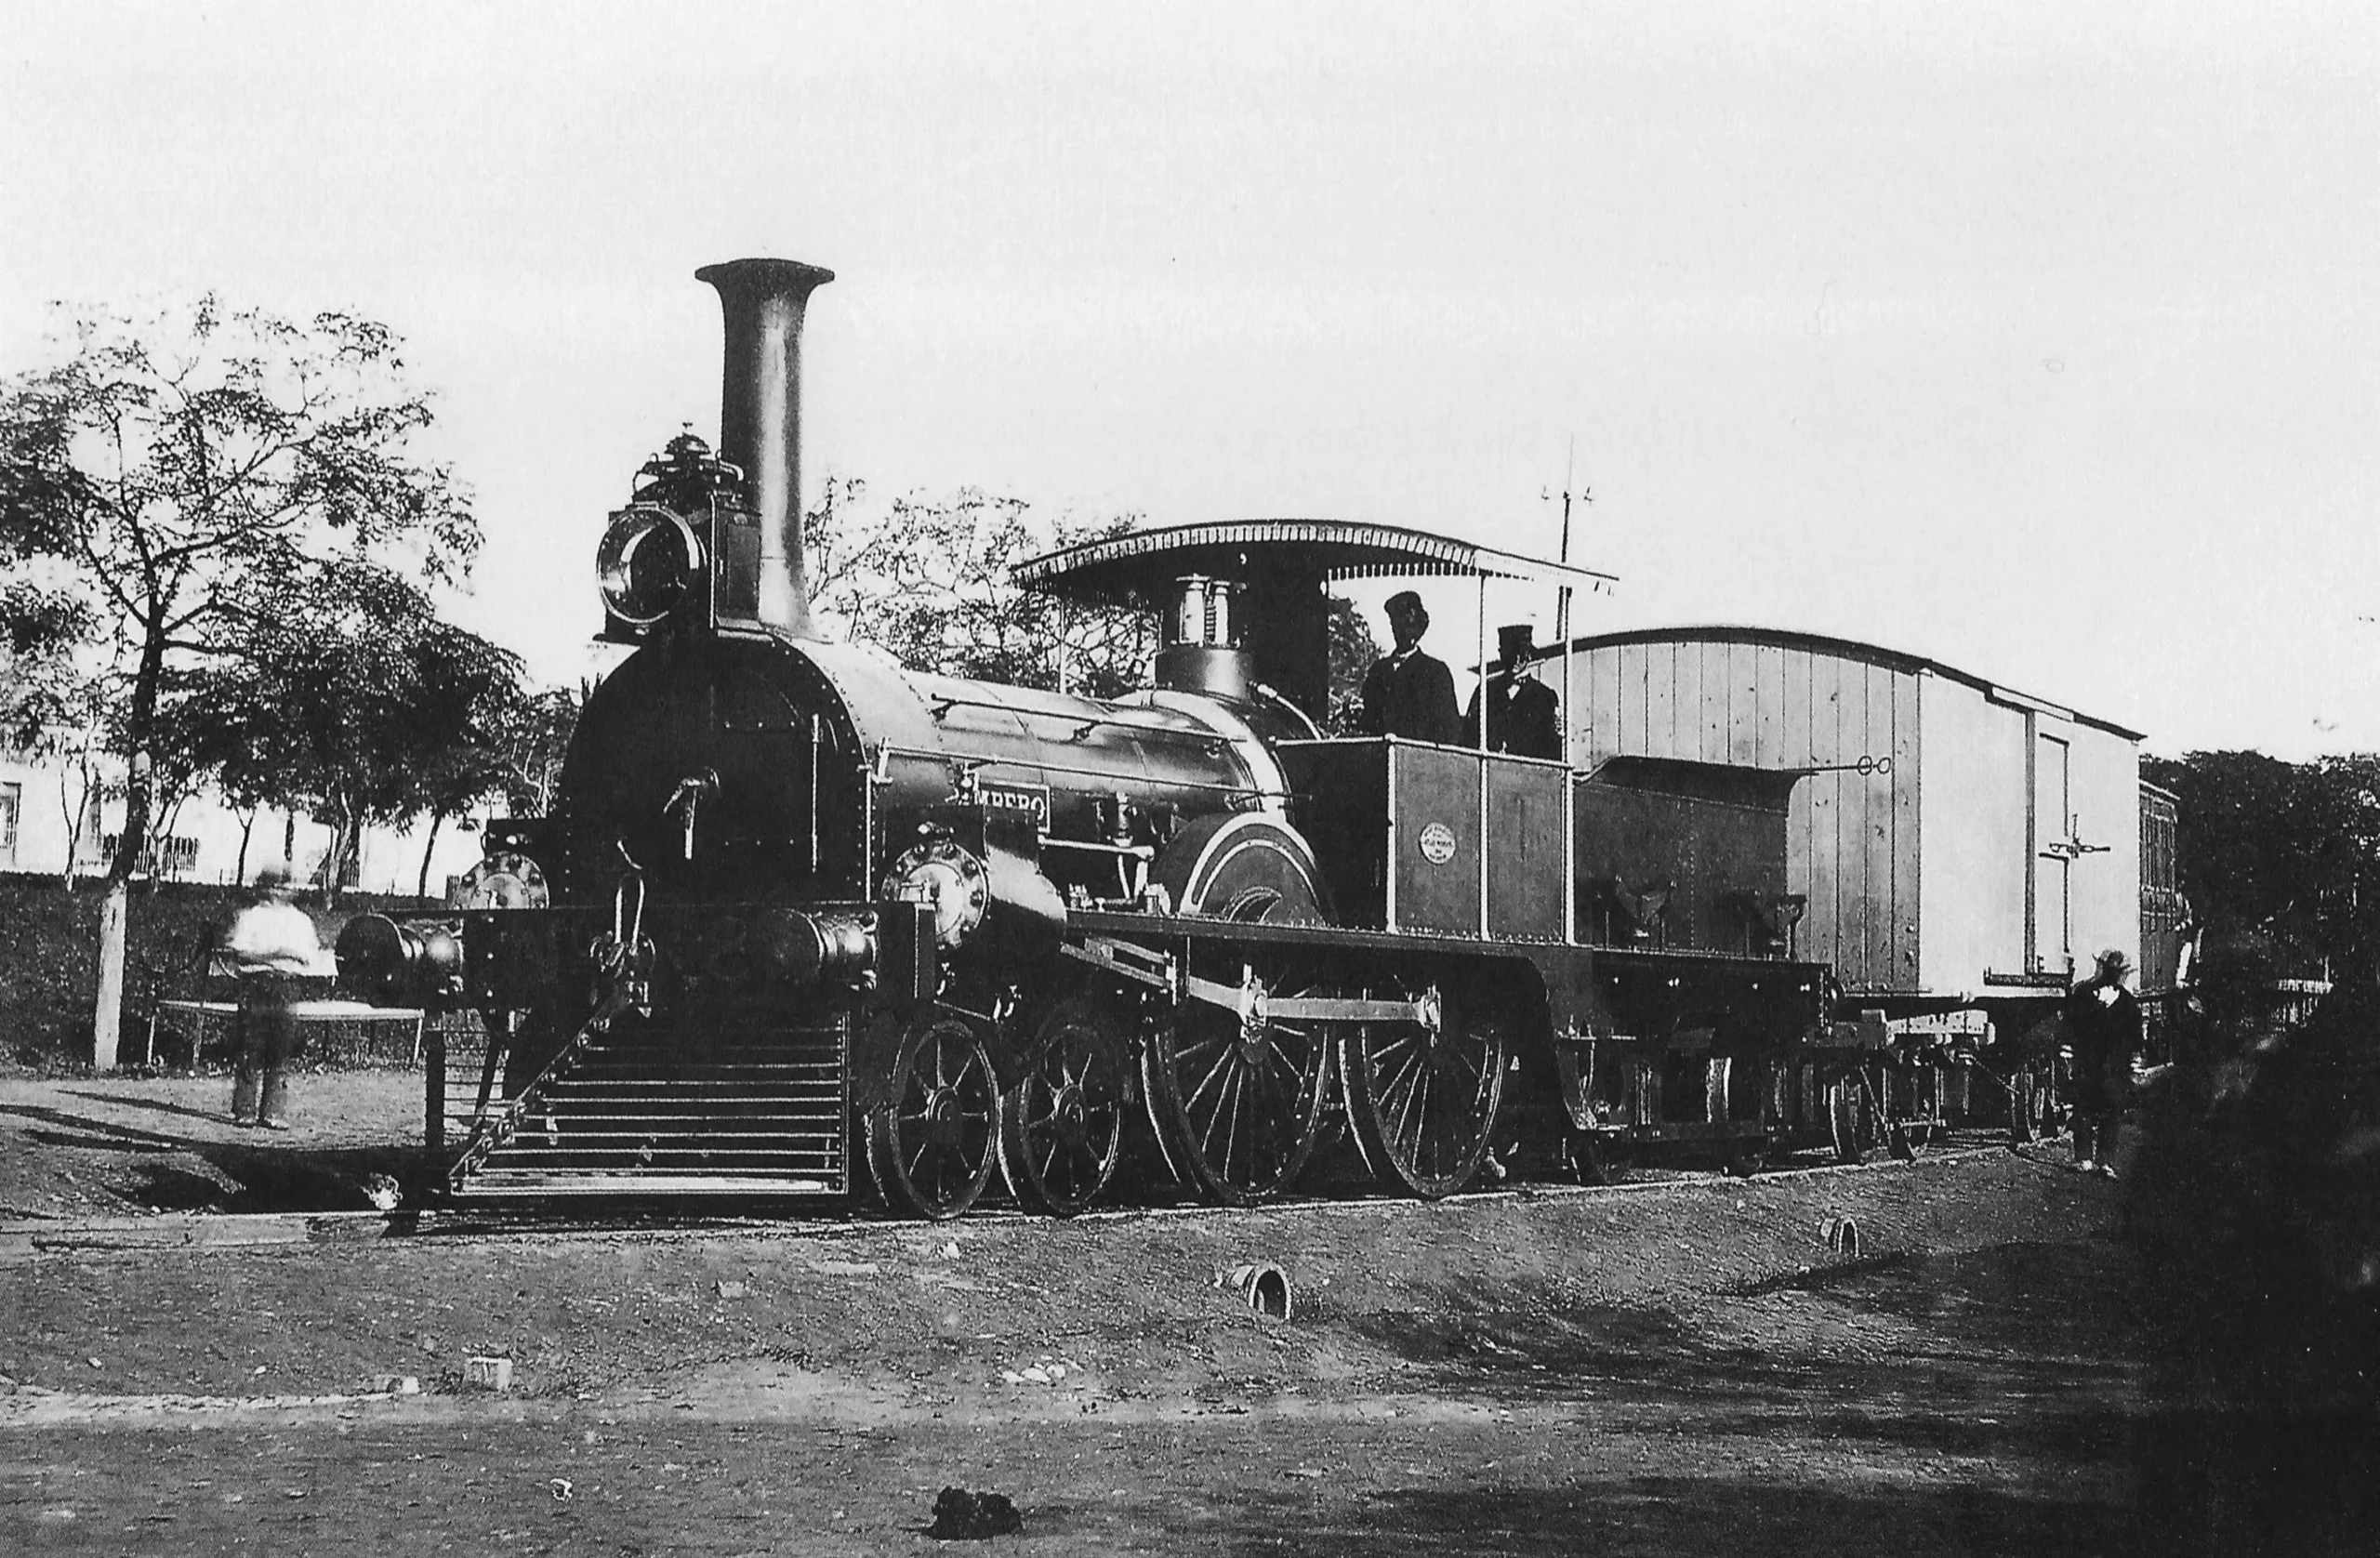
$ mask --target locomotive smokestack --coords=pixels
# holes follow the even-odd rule
[[[835,279],[830,271],[794,261],[749,258],[702,268],[695,277],[719,290],[725,317],[721,456],[744,469],[760,532],[759,621],[798,636],[811,637],[803,550],[800,469],[800,342],[806,302],[814,288]]]

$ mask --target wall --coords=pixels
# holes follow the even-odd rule
[[[2137,969],[2140,965],[2139,817],[2140,800],[2137,745],[2128,739],[2087,726],[2077,726],[2074,759],[2075,837],[2092,851],[2079,857],[2072,868],[2073,941],[2080,971],[2087,975],[2092,958],[2103,948],[2123,951]]]
[[[1993,702],[1984,691],[1951,678],[1925,678],[1923,721],[1924,830],[1920,869],[1925,898],[1919,985],[1925,992],[1970,997],[1984,994],[1986,971],[2021,973],[2026,968],[2025,920],[2029,855],[2028,726],[2024,710]]]
[[[1572,670],[1571,761],[1588,772],[1614,755],[1641,755],[1778,769],[1818,768],[1795,786],[1789,814],[1789,890],[1809,900],[1794,945],[1798,956],[1831,962],[1846,989],[1872,994],[1914,989],[1918,974],[1920,677],[1890,656],[1865,657],[1737,630],[1699,631],[1676,637],[1580,640]],[[1541,674],[1549,686],[1561,686],[1561,666],[1551,662]]]
[[[226,884],[277,865],[303,881],[316,875],[329,846],[332,830],[309,817],[269,809],[257,814],[253,825],[211,792],[201,792],[153,823],[159,838],[178,841],[157,849],[161,878]],[[68,761],[0,752],[0,786],[19,786],[19,812],[13,849],[0,848],[0,870],[60,876],[67,869],[70,831],[64,804],[81,797],[80,776]],[[372,827],[364,830],[354,891],[411,894],[419,878],[427,824],[402,829]],[[429,879],[432,897],[443,895],[446,877],[467,871],[479,859],[478,837],[449,823],[439,830]],[[125,803],[119,793],[100,799],[99,827],[86,828],[74,850],[74,870],[85,877],[104,874],[108,858],[103,843],[121,829]],[[120,792],[124,774],[121,763],[110,763],[110,787]]]

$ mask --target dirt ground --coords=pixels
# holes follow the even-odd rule
[[[1371,1199],[1240,1212],[1153,1209],[1057,1223],[993,1213],[931,1229],[860,1216],[510,1230],[436,1219],[397,1238],[368,1219],[253,1221],[132,1208],[355,1207],[357,1177],[401,1159],[416,1077],[366,1072],[303,1078],[297,1133],[264,1139],[220,1122],[219,1080],[0,1083],[0,1191],[20,1253],[0,1258],[0,1550],[31,1551],[917,1552],[930,1550],[935,1495],[950,1485],[1006,1493],[1024,1521],[997,1545],[1032,1551],[1707,1553],[1717,1540],[1740,1552],[2363,1551],[2374,1528],[2340,1457],[2360,1453],[2366,1419],[2188,1399],[2164,1358],[2169,1301],[2122,1241],[2126,1183],[2081,1177],[2043,1153],[1976,1143],[1910,1165],[1496,1194],[1435,1206]],[[1214,1280],[1219,1268],[1276,1261],[1295,1287],[1290,1318],[1262,1317]],[[178,1229],[297,1227],[300,1241],[250,1248],[170,1247]],[[509,1359],[509,1393],[466,1390],[469,1356]],[[1826,1228],[1850,1218],[1859,1254],[1831,1248]],[[421,1394],[375,1389],[409,1374]]]

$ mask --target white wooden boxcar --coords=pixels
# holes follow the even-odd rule
[[[1789,891],[1807,897],[1792,954],[1831,963],[1851,1006],[1881,1011],[1907,1029],[1975,1027],[1944,1014],[2030,1023],[2104,947],[2140,960],[2139,733],[1922,657],[1844,640],[1755,628],[1698,626],[1583,637],[1569,645],[1569,759],[1589,772],[1616,756],[1652,756],[1805,772],[1790,803]],[[1566,684],[1560,651],[1549,652],[1539,673],[1557,692]]]

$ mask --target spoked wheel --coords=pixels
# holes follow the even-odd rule
[[[1084,997],[1060,1002],[1038,1028],[1031,1060],[1005,1102],[999,1139],[1002,1169],[1012,1193],[1026,1206],[1060,1217],[1071,1217],[1091,1205],[1113,1179],[1119,1158],[1130,1090],[1124,1049],[1107,1009]]]
[[[1308,994],[1307,986],[1284,966],[1263,967],[1207,959],[1201,977],[1239,986],[1243,995],[1239,1012],[1200,1001],[1185,999],[1144,1051],[1144,1086],[1161,1145],[1174,1169],[1215,1201],[1231,1206],[1251,1206],[1286,1189],[1307,1162],[1319,1133],[1328,1049],[1315,1023],[1270,1018],[1263,1005],[1267,997]]]
[[[1843,1164],[1861,1164],[1874,1145],[1875,1124],[1863,1077],[1857,1070],[1846,1070],[1828,1079],[1825,1094],[1830,1132],[1836,1159]]]
[[[1503,1088],[1507,1041],[1503,1024],[1489,1012],[1474,1010],[1459,993],[1432,984],[1416,997],[1434,1022],[1354,1023],[1341,1041],[1341,1063],[1351,1123],[1366,1161],[1375,1176],[1422,1199],[1437,1199],[1460,1191],[1478,1170],[1489,1148],[1489,1136]]]
[[[905,1034],[895,1063],[889,1102],[871,1110],[867,1117],[869,1163],[879,1188],[890,1206],[935,1221],[957,1218],[972,1206],[988,1181],[1000,1131],[1001,1108],[998,1080],[983,1040],[971,1024],[945,1016],[919,1023]]]
[[[2058,1132],[2063,1118],[2055,1058],[2026,1061],[2017,1074],[2011,1107],[2012,1136],[2019,1143],[2054,1139]]]
[[[1894,1157],[1902,1161],[1913,1161],[1931,1142],[1937,1122],[1940,1094],[1939,1074],[1928,1063],[1917,1062],[1903,1075],[1887,1074],[1889,1116],[1884,1128],[1885,1145]]]

